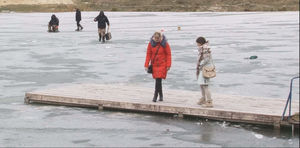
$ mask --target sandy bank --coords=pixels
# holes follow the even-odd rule
[[[73,1],[71,0],[0,0],[0,6],[13,5],[37,5],[54,4],[73,4]]]

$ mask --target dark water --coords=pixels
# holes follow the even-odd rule
[[[92,20],[99,12],[82,12],[84,31],[75,33],[74,13],[57,13],[61,23],[59,33],[46,33],[48,23],[51,13],[0,13],[0,146],[198,146],[252,146],[259,147],[266,146],[299,147],[299,135],[292,137],[289,129],[279,132],[267,127],[252,125],[210,121],[200,119],[186,120],[181,120],[168,116],[164,116],[106,111],[101,112],[90,109],[40,105],[24,105],[23,100],[25,92],[37,89],[50,88],[68,83],[123,83],[149,87],[153,87],[154,83],[150,75],[145,74],[143,67],[147,43],[154,31],[164,28],[172,49],[172,67],[167,79],[163,82],[164,88],[191,90],[199,90],[195,78],[196,51],[195,39],[199,36],[205,36],[210,42],[218,71],[218,75],[213,81],[212,92],[216,93],[266,97],[271,98],[287,98],[290,78],[299,74],[299,12],[264,13],[260,12],[250,13],[143,13],[111,12],[107,13],[112,25],[111,30],[113,39],[105,44],[98,43],[96,24]],[[296,82],[292,99],[299,99],[299,83]],[[255,60],[244,59],[256,54],[259,58]],[[177,26],[181,26],[182,31],[177,31]]]

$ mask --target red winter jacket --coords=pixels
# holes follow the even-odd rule
[[[150,59],[153,64],[153,59],[154,61],[153,67],[153,71],[152,75],[154,79],[157,78],[161,78],[165,79],[167,75],[167,67],[171,67],[171,50],[169,45],[167,42],[165,37],[163,35],[163,40],[159,43],[155,43],[154,40],[151,39],[151,40],[148,45],[145,63],[144,66],[147,67],[149,66]],[[158,46],[160,46],[159,50],[154,60],[154,57],[157,50]]]

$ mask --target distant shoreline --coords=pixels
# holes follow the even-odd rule
[[[254,13],[258,12],[273,13],[278,13],[283,12],[281,13],[296,12],[300,12],[298,11],[195,11],[185,11],[181,13]],[[2,13],[73,13],[76,11],[48,11],[39,12],[33,11],[24,12],[18,11],[9,11],[3,10],[5,11],[0,11],[0,15]],[[133,12],[148,13],[146,12],[153,13],[180,13],[182,12],[166,11],[105,11],[106,13],[109,12]],[[91,10],[87,11],[80,11],[83,12],[98,12],[98,14],[100,10]]]
[[[64,5],[61,0],[53,0],[47,3],[29,4],[30,0],[25,1],[29,3],[20,3],[22,4],[14,3],[12,4],[8,3],[4,5],[0,3],[0,12],[63,12],[73,12],[75,8],[79,8],[83,11],[97,11],[102,10],[107,11],[130,12],[248,12],[265,11],[269,12],[280,11],[299,11],[299,0],[233,0],[170,0],[124,0],[120,1],[116,0],[95,0],[91,1],[83,0],[73,0]],[[40,1],[36,0],[33,2]]]

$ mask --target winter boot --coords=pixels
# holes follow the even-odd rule
[[[154,96],[152,101],[155,102],[157,101],[158,93],[159,92],[155,91]]]
[[[199,105],[205,104],[206,102],[204,98],[205,97],[201,97],[199,101],[196,103]]]
[[[99,42],[101,42],[101,37],[102,39],[100,32],[99,34]]]
[[[208,102],[207,100],[205,104],[203,104],[203,107],[210,108],[214,107],[213,106],[212,100],[208,100]]]
[[[161,89],[159,92],[159,101],[163,101],[163,94]]]
[[[105,34],[102,38],[102,42],[105,43]]]

